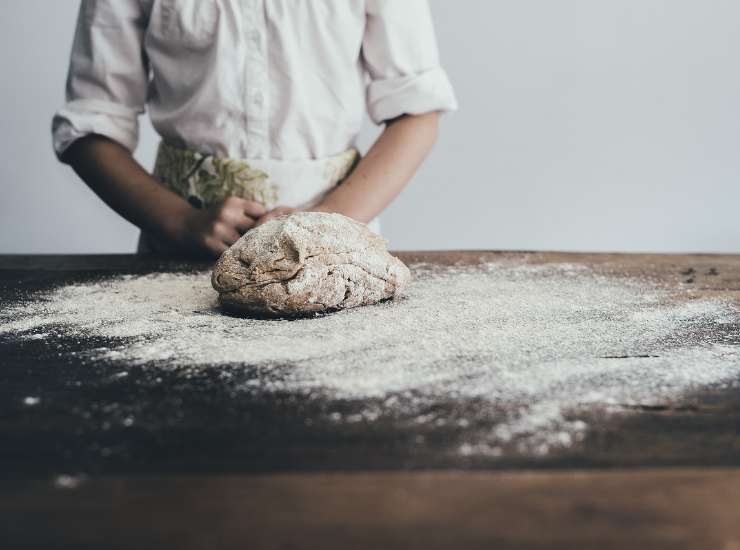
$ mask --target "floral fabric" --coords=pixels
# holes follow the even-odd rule
[[[264,171],[253,166],[249,161],[206,155],[185,149],[176,148],[162,142],[159,148],[154,170],[154,176],[168,188],[184,198],[197,208],[205,208],[218,203],[231,195],[260,203],[269,209],[285,204],[281,199],[281,187]],[[338,184],[349,174],[359,160],[359,153],[352,149],[344,153],[326,160],[325,177],[330,186]],[[293,184],[300,185],[301,181]]]

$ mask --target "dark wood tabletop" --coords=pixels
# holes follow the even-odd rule
[[[697,548],[740,549],[740,399],[732,386],[704,389],[668,402],[589,419],[589,434],[577,445],[540,456],[513,453],[500,456],[462,456],[447,451],[467,428],[434,428],[383,421],[370,425],[306,425],[297,420],[320,416],[322,403],[285,396],[247,398],[231,390],[249,376],[249,368],[215,367],[184,379],[177,372],[130,366],[125,377],[113,376],[118,366],[102,361],[93,368],[77,360],[78,354],[101,344],[93,339],[23,339],[0,333],[0,548]],[[690,286],[693,295],[740,302],[740,256],[489,252],[399,252],[403,261],[447,265],[465,265],[504,259],[533,264],[566,263],[607,271],[613,276],[649,278],[665,286]],[[208,264],[119,256],[0,256],[0,306],[19,303],[36,293],[74,282],[95,281],[112,275],[205,270]],[[123,428],[115,415],[135,407],[137,424]],[[45,395],[38,407],[22,407],[24,395]],[[721,334],[723,345],[740,345],[731,334]],[[351,414],[356,403],[337,404]],[[232,369],[229,377],[219,376],[224,368]]]

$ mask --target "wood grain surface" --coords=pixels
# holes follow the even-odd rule
[[[111,478],[81,482],[76,488],[61,489],[46,481],[6,483],[0,503],[0,521],[14,548],[115,549],[177,548],[181,550],[322,548],[327,549],[384,549],[389,550],[465,548],[484,549],[638,549],[735,550],[740,548],[740,474],[735,470],[698,470],[693,469],[590,472],[502,472],[332,473],[228,477]]]
[[[319,422],[309,433],[296,421],[323,412],[294,399],[244,402],[236,398],[228,382],[216,370],[183,382],[175,373],[160,373],[156,385],[146,369],[130,368],[127,378],[115,378],[112,364],[82,365],[69,355],[99,343],[60,341],[50,346],[0,335],[0,548],[697,548],[740,549],[740,469],[740,399],[734,389],[708,389],[683,396],[678,400],[589,418],[590,434],[577,446],[545,456],[464,457],[449,451],[461,434],[454,431],[427,431],[385,423],[322,429]],[[399,253],[404,261],[448,265],[469,265],[491,261],[581,264],[612,277],[641,277],[694,298],[715,297],[740,303],[740,257],[723,255],[646,255],[468,251]],[[205,264],[145,259],[133,256],[0,256],[0,304],[18,302],[36,291],[117,274],[202,270]],[[120,411],[134,406],[141,422],[129,429],[110,428],[113,402]],[[23,396],[42,393],[49,398],[32,410],[19,406]],[[726,345],[740,345],[733,333],[717,335]]]

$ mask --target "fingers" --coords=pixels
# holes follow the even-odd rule
[[[268,212],[263,205],[255,202],[247,201],[243,206],[243,210],[246,215],[254,219],[256,219],[266,214]]]
[[[268,212],[261,204],[236,197],[229,197],[222,203],[202,212],[203,218],[195,231],[201,234],[200,243],[212,257],[218,257],[231,246],[235,243],[249,230],[275,218],[296,212],[296,209],[287,207],[278,207]]]
[[[222,241],[216,238],[208,238],[205,242],[205,246],[209,254],[214,258],[219,258],[229,247]]]
[[[267,210],[262,204],[233,196],[226,199],[223,204],[228,209],[240,210],[244,214],[249,217],[256,219],[266,214]]]
[[[243,216],[241,220],[236,223],[234,227],[241,234],[239,235],[244,235],[246,232],[254,227],[256,223],[255,219],[247,216]]]
[[[221,222],[235,229],[242,235],[245,233],[255,225],[256,219],[246,215],[240,210],[236,211],[230,211],[222,213],[220,217]]]
[[[217,222],[214,226],[214,236],[216,237],[229,246],[233,245],[237,241],[241,238],[241,234],[236,229],[233,225],[222,222]]]
[[[222,212],[219,217],[219,221],[234,228],[242,235],[254,227],[255,218],[246,215],[241,210],[229,210]]]
[[[234,228],[241,236],[254,226],[257,219],[267,213],[264,206],[252,201],[247,201],[237,197],[229,197],[219,206],[216,216],[217,221],[222,222]]]
[[[203,232],[198,239],[200,247],[208,251],[209,255],[220,254],[240,239],[241,235],[231,226],[222,222],[216,222],[211,225],[209,229]]]
[[[256,218],[245,214],[245,208],[263,215],[267,212],[261,205],[240,199],[231,197],[227,199],[222,203],[202,210],[194,210],[188,219],[186,226],[185,234],[182,239],[185,247],[190,247],[194,252],[198,251],[210,257],[218,257],[241,238],[243,234],[254,226]]]

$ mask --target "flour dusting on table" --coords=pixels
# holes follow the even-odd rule
[[[411,418],[419,424],[442,426],[448,423],[481,425],[474,438],[459,445],[457,453],[497,455],[511,448],[524,453],[544,454],[555,447],[568,447],[582,439],[589,430],[580,413],[636,405],[660,405],[709,386],[734,384],[740,374],[740,354],[732,344],[737,341],[740,315],[732,302],[693,298],[642,280],[612,277],[572,264],[522,265],[504,262],[467,267],[412,266],[415,280],[402,300],[321,317],[292,321],[254,320],[225,316],[218,310],[208,273],[126,276],[62,287],[39,295],[0,313],[0,332],[30,339],[52,338],[56,335],[103,338],[111,344],[89,352],[88,358],[161,368],[200,369],[215,366],[254,364],[258,374],[240,388],[246,398],[255,393],[290,393],[324,401],[355,400],[369,403],[362,413],[349,416],[336,412],[329,415],[331,422],[372,422],[385,415]],[[451,417],[435,413],[434,402],[478,401],[479,418]]]

